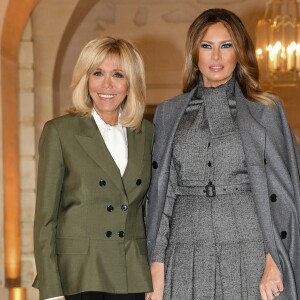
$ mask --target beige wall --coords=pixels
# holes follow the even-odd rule
[[[18,128],[20,136],[20,149],[19,153],[20,165],[20,193],[21,213],[20,217],[21,235],[21,285],[27,288],[27,299],[33,300],[37,299],[37,292],[30,287],[35,274],[33,254],[32,232],[35,195],[36,169],[37,153],[36,146],[44,122],[54,116],[62,114],[70,104],[71,95],[69,89],[69,85],[73,67],[80,51],[84,44],[91,39],[98,36],[111,35],[127,38],[133,41],[142,52],[145,60],[148,92],[147,103],[155,105],[168,98],[180,93],[181,72],[186,31],[191,22],[202,10],[213,7],[223,7],[234,11],[241,17],[253,38],[257,20],[263,16],[266,1],[256,0],[219,0],[215,2],[207,0],[104,0],[100,1],[94,0],[39,0],[28,21],[19,44],[19,82],[17,87],[12,87],[18,89],[18,98],[20,110]],[[276,90],[283,99],[292,125],[296,132],[300,135],[300,104],[297,98],[299,92],[297,88],[282,88]],[[0,286],[3,290],[4,278],[3,241],[3,218],[0,218]],[[5,15],[5,7],[9,1],[1,0],[0,5],[0,34],[3,35],[2,26]],[[0,159],[0,213],[3,213],[2,163]],[[8,300],[8,292],[0,289],[1,299]],[[2,132],[2,122],[0,122],[0,132]],[[2,157],[2,147],[0,147],[0,157]],[[0,98],[0,105],[4,100]]]

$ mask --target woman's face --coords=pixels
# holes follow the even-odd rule
[[[121,68],[120,58],[116,55],[108,55],[93,73],[89,77],[88,81],[88,85],[89,93],[93,101],[93,105],[95,109],[98,114],[107,124],[114,125],[118,123],[119,111],[122,103],[126,97],[128,89],[128,84],[126,79],[124,73]]]
[[[226,82],[231,78],[237,63],[236,55],[230,35],[228,31],[224,25],[220,22],[209,26],[199,45],[198,67],[202,75],[205,88],[206,87],[216,87]]]

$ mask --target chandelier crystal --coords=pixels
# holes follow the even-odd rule
[[[300,81],[300,26],[298,18],[298,12],[299,2],[296,0],[275,0],[271,1],[267,1],[264,18],[259,20],[256,27],[256,54],[260,71],[260,78],[263,83],[269,83],[273,85],[287,85],[285,84],[297,85]]]

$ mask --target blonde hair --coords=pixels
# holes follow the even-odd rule
[[[185,61],[183,72],[183,92],[189,92],[197,85],[200,73],[198,66],[199,45],[209,26],[210,26],[216,23],[222,23],[228,31],[231,37],[237,58],[237,65],[235,70],[238,82],[244,95],[251,100],[269,105],[273,105],[272,94],[268,92],[263,91],[259,83],[259,74],[258,65],[255,53],[255,49],[252,41],[240,18],[232,12],[225,9],[216,9],[208,9],[198,16],[191,25],[188,31],[186,44]]]
[[[88,91],[88,81],[89,75],[93,73],[108,55],[114,55],[120,58],[121,66],[128,84],[128,89],[127,96],[122,105],[122,113],[119,119],[119,123],[126,127],[139,131],[145,107],[146,89],[144,63],[140,53],[133,44],[126,40],[122,39],[118,39],[111,37],[106,37],[95,39],[86,44],[80,54],[74,69],[71,83],[73,107],[68,110],[69,113],[74,114],[86,115],[91,113],[93,107],[93,103]]]

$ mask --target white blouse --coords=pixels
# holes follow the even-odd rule
[[[128,152],[127,133],[126,128],[119,124],[114,126],[105,123],[93,108],[92,114],[99,130],[107,147],[109,151],[120,171],[122,177],[124,173],[128,162]]]

